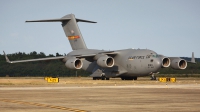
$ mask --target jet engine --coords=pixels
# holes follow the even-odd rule
[[[71,58],[67,60],[65,64],[66,67],[70,69],[81,69],[83,65],[82,61],[79,59],[75,58]]]
[[[179,58],[175,58],[171,60],[171,68],[179,70],[182,70],[186,68],[187,66],[187,61],[183,59]]]
[[[113,67],[114,63],[114,59],[113,58],[106,55],[102,56],[97,59],[97,64],[102,67]]]
[[[170,59],[166,57],[165,57],[160,58],[162,59],[162,67],[165,68],[170,66]]]

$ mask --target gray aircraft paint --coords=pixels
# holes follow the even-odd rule
[[[151,58],[146,58],[147,55],[151,55],[152,52],[154,55],[158,54],[153,51],[145,49],[126,49],[128,50],[117,51],[121,53],[114,58],[115,59],[117,64],[120,64],[123,68],[127,70],[127,75],[132,76],[143,76],[148,74],[153,73],[157,71],[161,68],[160,62],[160,58],[156,58],[150,57]],[[133,56],[137,57],[138,55],[138,57],[142,56],[144,58],[139,59],[135,58],[137,59],[129,59],[130,56],[135,57]],[[148,64],[151,64],[155,66],[152,68],[148,68]],[[152,62],[150,62],[151,59],[155,60]]]
[[[86,46],[83,38],[77,24],[76,25],[76,20],[73,14],[68,14],[70,15],[67,15],[61,18],[64,18],[62,19],[67,18],[72,18],[68,21],[64,21],[62,22],[62,26],[66,36],[68,39],[71,45],[73,51],[74,50],[83,49],[87,49],[87,47]]]
[[[24,60],[14,61],[10,61],[4,52],[5,57],[7,62],[12,63],[27,62],[34,61],[53,60],[57,59],[61,60],[65,63],[67,67],[75,67],[75,64],[78,59],[78,63],[82,63],[82,69],[91,72],[91,77],[101,77],[103,76],[108,78],[113,77],[134,77],[145,76],[150,75],[154,73],[157,73],[160,68],[170,67],[169,66],[171,62],[172,64],[172,68],[181,69],[185,69],[187,66],[187,62],[184,60],[178,57],[168,57],[161,55],[160,55],[155,52],[151,50],[145,49],[128,49],[112,51],[101,50],[91,49],[87,49],[85,43],[78,26],[76,22],[81,22],[96,23],[96,22],[85,20],[75,18],[74,14],[70,14],[58,19],[49,19],[41,20],[25,21],[28,22],[62,22],[62,26],[66,36],[68,39],[71,45],[73,51],[69,52],[66,56],[54,57],[46,58],[34,59]],[[109,58],[113,59],[114,65],[110,67],[102,67],[98,64],[98,60],[101,64],[107,61],[103,59],[107,59]],[[184,63],[185,63],[186,66],[182,68],[179,67],[179,62]],[[192,57],[191,63],[195,63],[194,54],[193,52]],[[167,65],[163,64],[167,59]],[[67,64],[74,64],[74,66],[70,66]],[[105,58],[100,58],[103,57]]]
[[[116,51],[114,52],[118,55],[114,56],[115,64],[115,66],[111,68],[104,68],[100,67],[94,62],[89,62],[86,60],[84,60],[84,64],[82,69],[86,70],[90,72],[94,72],[97,70],[94,70],[95,68],[101,70],[102,70],[105,72],[120,72],[117,74],[112,75],[112,77],[122,75],[122,72],[124,75],[133,76],[144,76],[148,74],[157,72],[161,67],[160,59],[159,57],[155,58],[151,57],[150,58],[146,58],[147,55],[158,55],[158,54],[151,50],[143,49],[125,49],[127,50],[122,50]],[[72,57],[76,55],[76,54],[80,55],[93,54],[95,55],[101,52],[104,52],[101,50],[96,50],[89,49],[85,50],[76,50],[69,53],[68,56]],[[127,59],[131,56],[144,56],[144,58],[142,59],[135,59],[131,60]],[[148,68],[149,63],[153,65],[153,68]],[[153,62],[149,61],[153,59]],[[104,51],[107,52],[109,51]],[[89,68],[91,69],[88,69]]]

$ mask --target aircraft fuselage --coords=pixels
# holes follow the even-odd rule
[[[114,56],[115,64],[114,66],[109,68],[107,67],[100,67],[96,62],[88,60],[87,58],[82,59],[83,63],[82,69],[93,73],[95,69],[96,70],[100,70],[107,77],[119,77],[123,76],[127,77],[131,77],[135,76],[136,77],[141,76],[145,76],[149,75],[158,71],[161,67],[162,60],[161,59],[157,53],[151,50],[145,49],[124,49],[126,50],[122,50],[114,51],[118,54]],[[75,50],[69,53],[68,56],[81,55],[93,54],[97,54],[100,52],[102,52],[102,50],[98,50],[88,49],[86,50]]]

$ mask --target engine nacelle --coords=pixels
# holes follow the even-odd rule
[[[70,69],[81,69],[83,65],[82,61],[79,59],[73,58],[71,58],[67,60],[65,64],[66,67]]]
[[[114,65],[114,59],[111,57],[109,57],[105,55],[106,56],[101,56],[101,57],[97,59],[97,64],[102,67],[113,67]]]
[[[171,68],[179,70],[182,70],[186,68],[187,66],[187,61],[185,61],[185,60],[180,58],[176,58],[176,59],[171,60]]]
[[[161,58],[162,60],[162,67],[165,68],[170,66],[170,59],[166,57]]]

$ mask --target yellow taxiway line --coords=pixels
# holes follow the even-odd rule
[[[52,108],[57,109],[70,111],[77,112],[88,112],[90,111],[76,109],[70,108],[59,106],[50,105],[37,103],[30,102],[20,101],[14,100],[4,99],[0,99],[0,101],[11,103],[14,103],[28,105],[32,105],[42,107]]]

